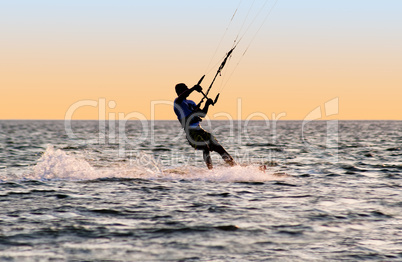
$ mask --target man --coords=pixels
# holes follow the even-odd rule
[[[203,157],[206,164],[209,169],[213,168],[210,152],[213,151],[219,153],[225,162],[232,166],[236,164],[234,160],[218,142],[215,137],[200,127],[201,118],[205,117],[211,104],[212,106],[214,102],[210,99],[207,100],[205,106],[201,111],[200,104],[196,105],[194,101],[186,99],[193,91],[202,92],[202,86],[196,85],[190,89],[184,84],[182,83],[176,85],[175,89],[178,96],[174,102],[174,110],[186,133],[186,137],[190,145],[197,150],[203,150]]]

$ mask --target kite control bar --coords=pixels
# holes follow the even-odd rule
[[[201,105],[201,103],[202,103],[204,99],[209,99],[207,95],[202,91],[200,93],[204,96],[200,103],[198,104]],[[218,100],[220,94],[218,92],[218,94],[213,102],[212,106],[213,105],[215,105]],[[205,77],[205,76],[206,75],[202,76],[200,80],[198,81],[197,85],[200,85]]]

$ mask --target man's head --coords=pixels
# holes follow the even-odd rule
[[[179,96],[184,92],[188,90],[188,88],[184,83],[180,83],[176,85],[175,88],[177,95]]]

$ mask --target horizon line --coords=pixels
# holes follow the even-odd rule
[[[107,122],[111,120],[105,119],[73,119],[69,120],[61,119],[0,119],[0,121],[105,121]],[[335,120],[342,121],[402,121],[402,119],[316,119],[310,121],[331,121]],[[279,120],[275,120],[276,121],[305,121],[305,119],[277,119]],[[176,119],[163,119],[151,120],[147,119],[146,121],[179,121]],[[144,121],[142,120],[135,119],[121,120],[115,119],[114,121]],[[231,120],[225,119],[217,119],[213,120],[208,120],[211,121],[229,121]],[[266,120],[260,119],[251,119],[247,121],[268,121]],[[231,121],[246,121],[248,120],[246,119],[234,119]],[[273,121],[273,120],[269,119],[268,120],[269,121]]]

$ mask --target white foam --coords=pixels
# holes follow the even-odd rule
[[[280,177],[268,172],[261,171],[259,166],[235,166],[233,167],[217,167],[211,170],[207,170],[206,168],[199,169],[201,168],[189,167],[185,168],[186,172],[182,172],[182,168],[171,170],[164,171],[164,179],[180,179],[191,180],[206,181],[229,182],[261,182],[280,179]]]
[[[188,166],[161,168],[156,165],[148,166],[140,166],[126,165],[106,169],[104,168],[96,169],[83,159],[74,155],[70,155],[59,149],[55,150],[51,145],[38,161],[38,162],[32,169],[32,173],[25,176],[25,179],[44,180],[92,180],[102,178],[137,178],[153,180],[157,179],[168,180],[184,180],[207,181],[230,182],[261,182],[280,179],[280,178],[268,172],[262,172],[258,166],[251,166],[219,167],[209,170],[203,168]]]
[[[38,161],[38,162],[33,168],[33,173],[28,175],[27,179],[37,179],[41,180],[58,179],[85,180],[89,180],[99,178],[96,171],[94,169],[89,163],[82,159],[79,159],[71,155],[66,154],[65,152],[59,149],[55,150],[53,146],[49,146],[45,152]]]

